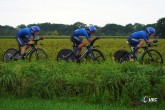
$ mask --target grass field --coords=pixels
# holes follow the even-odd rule
[[[108,105],[104,104],[92,104],[81,102],[70,102],[54,100],[50,100],[36,99],[30,98],[32,99],[25,98],[21,99],[9,98],[0,98],[0,110],[164,110],[165,104],[163,103],[158,106],[156,106],[152,104],[144,105],[136,107],[128,106],[129,105],[125,106],[112,104]]]
[[[124,49],[129,50],[129,47],[127,43],[126,45],[126,39],[108,38],[110,39],[101,39],[97,41],[96,41],[95,45],[99,45],[100,46],[99,50],[101,50],[106,58],[107,59],[112,59],[113,56],[116,51],[120,49]],[[72,49],[72,44],[69,39],[46,39],[40,42],[41,43],[45,45],[41,46],[38,45],[38,47],[43,48],[46,52],[48,54],[49,60],[55,60],[58,53],[61,49],[66,48]],[[15,39],[0,39],[0,57],[2,60],[4,52],[9,48],[18,48],[17,43]],[[165,50],[164,52],[165,43],[164,45],[165,40],[160,39],[158,43],[158,47],[154,47],[152,48],[157,49],[162,55],[164,59],[165,57]]]
[[[127,105],[133,101],[139,101],[142,96],[148,95],[152,97],[157,97],[159,100],[159,104],[154,104],[152,104],[156,107],[150,108],[150,105],[146,108],[146,106],[142,106],[143,108],[147,109],[154,109],[159,105],[163,108],[163,105],[161,105],[165,99],[165,67],[160,71],[154,70],[152,66],[142,65],[136,62],[132,62],[120,64],[114,62],[113,56],[115,52],[119,49],[124,49],[129,50],[129,47],[125,39],[118,39],[112,38],[108,39],[102,39],[98,40],[95,44],[101,46],[98,49],[102,51],[106,59],[106,61],[100,64],[84,62],[80,65],[73,63],[59,62],[55,61],[56,57],[58,53],[61,49],[66,48],[72,49],[72,43],[67,39],[46,39],[40,42],[43,46],[37,45],[41,48],[45,50],[48,55],[48,62],[37,62],[19,61],[15,62],[3,63],[3,53],[9,48],[17,48],[17,42],[13,39],[0,39],[0,97],[6,97],[11,95],[17,97],[16,99],[6,98],[0,98],[1,103],[0,105],[0,109],[4,107],[6,108],[6,110],[13,108],[20,109],[26,109],[16,103],[27,103],[27,108],[42,109],[46,107],[45,109],[53,109],[57,108],[62,110],[67,108],[70,109],[75,109],[79,108],[83,110],[91,110],[95,109],[98,110],[100,109],[105,110],[110,108],[115,109],[129,109],[129,107],[122,106],[117,108],[113,104],[123,105]],[[158,50],[162,55],[165,60],[164,39],[159,39],[158,46],[153,48]],[[67,99],[66,98],[70,98],[69,103],[61,102],[57,102],[53,99],[62,98]],[[40,100],[32,99],[30,98],[35,97],[43,99],[50,99],[48,100]],[[105,104],[109,104],[114,103],[111,105],[98,105],[98,103]],[[70,101],[75,98],[76,96],[77,102]],[[88,103],[94,103],[97,105],[91,105]],[[142,109],[140,105],[137,109]],[[36,103],[36,106],[33,104],[30,102]],[[26,97],[31,99],[23,99]],[[8,104],[6,105],[7,102],[11,102]],[[86,103],[82,103],[82,101]],[[46,103],[45,105],[42,103]]]

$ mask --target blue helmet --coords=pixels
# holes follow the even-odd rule
[[[93,26],[90,26],[88,27],[90,32],[94,32],[95,33],[97,29]]]
[[[155,29],[151,27],[147,27],[146,30],[148,34],[155,34]]]
[[[40,30],[41,29],[37,26],[31,26],[30,29],[35,32],[39,32]]]

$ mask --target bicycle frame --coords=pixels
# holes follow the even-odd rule
[[[31,52],[35,51],[36,49],[35,45],[37,45],[37,42],[41,39],[37,39],[36,41],[35,39],[33,44],[30,44],[30,48],[31,47],[29,51],[28,51],[24,57],[25,58],[27,58]],[[19,44],[18,43],[19,49],[13,56],[15,56],[18,52],[20,56],[21,52],[21,48]]]
[[[137,60],[141,59],[145,52],[146,53],[149,49],[147,48],[153,46],[157,46],[158,45],[153,45],[147,44],[146,46],[140,47],[144,49],[143,50],[140,54],[140,55],[137,56],[137,58],[135,58],[135,61],[139,61]],[[131,50],[130,55],[132,53],[132,49],[130,43],[129,45]],[[151,57],[153,56],[148,52],[148,55]],[[153,58],[151,58],[151,59],[152,59]]]
[[[25,58],[27,58],[31,52],[34,52],[32,51],[36,50],[35,46],[32,46],[29,51],[28,51],[24,57]]]
[[[92,55],[92,59],[95,60],[95,57],[91,48],[91,46],[86,46],[86,51],[80,56],[79,60],[81,60],[88,52]]]
[[[91,55],[93,60],[95,60],[96,59],[91,48],[96,40],[100,38],[98,38],[97,37],[89,44],[91,45],[86,46],[86,50],[87,51],[83,52],[84,53],[80,56],[81,57],[76,59],[80,60],[89,52]],[[68,55],[64,56],[66,60],[69,56],[70,56],[74,54],[74,52],[69,53]],[[73,43],[73,50],[77,47],[75,43]]]
[[[147,50],[145,49],[140,53],[140,56],[139,54],[135,60],[137,61],[142,58],[142,57],[146,51],[148,51],[148,47]]]
[[[141,58],[145,52],[144,50],[141,54],[140,52],[140,55],[134,60],[138,60],[141,59]]]

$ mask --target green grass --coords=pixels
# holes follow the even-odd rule
[[[120,64],[116,63],[113,61],[111,62],[107,61],[100,64],[94,63],[85,63],[85,62],[80,65],[76,63],[58,62],[35,62],[17,61],[19,62],[0,63],[0,96],[4,96],[13,95],[17,97],[37,97],[45,99],[54,99],[61,97],[65,98],[66,97],[70,98],[71,97],[76,97],[86,102],[99,103],[114,103],[125,104],[131,101],[139,101],[142,96],[146,95],[150,95],[150,96],[159,98],[160,101],[164,100],[165,95],[163,91],[165,90],[164,86],[165,80],[165,73],[164,69],[161,71],[154,70],[153,67],[141,65],[133,62]]]
[[[112,104],[108,105],[104,104],[90,104],[82,102],[71,102],[55,100],[48,100],[29,98],[18,99],[12,98],[0,98],[0,110],[159,110],[164,110],[165,106],[165,103],[159,104],[146,104],[135,107],[129,105],[125,106]]]

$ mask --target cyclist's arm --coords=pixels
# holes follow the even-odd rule
[[[32,41],[34,40],[33,37],[30,37],[29,40]]]
[[[154,41],[152,40],[147,40],[146,43],[152,43]]]
[[[96,38],[91,38],[91,34],[85,33],[85,35],[86,39],[90,42],[91,42]]]
[[[149,38],[147,35],[143,35],[143,38],[146,43],[151,43],[151,39],[150,41]]]
[[[154,39],[152,40],[148,40],[147,43],[155,43],[159,40]]]
[[[145,42],[148,43],[153,43],[158,41],[155,39],[154,40],[152,39],[153,40],[145,39]]]
[[[34,35],[30,35],[29,40],[32,40],[30,41],[35,40],[36,40],[36,36]]]
[[[88,41],[91,42],[96,38],[89,38]]]
[[[33,40],[34,38],[34,37],[29,31],[28,34],[27,33],[29,40]]]
[[[33,44],[33,42],[32,42],[34,39],[34,35],[33,35],[30,33],[29,32],[28,37],[30,41],[26,44]]]

